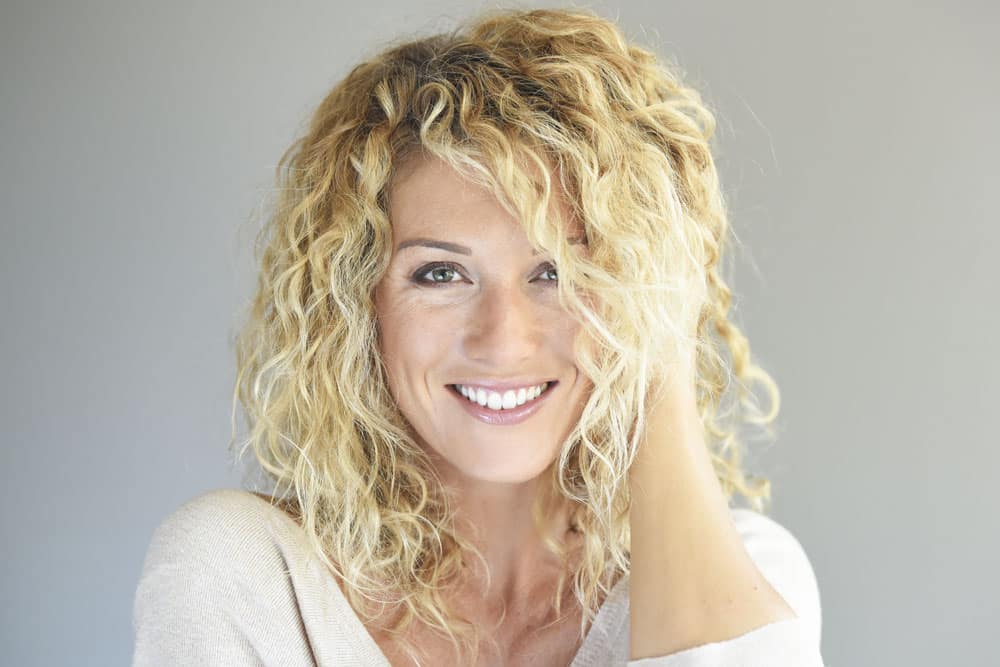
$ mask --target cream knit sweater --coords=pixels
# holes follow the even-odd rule
[[[334,579],[310,553],[304,531],[286,514],[250,492],[218,489],[192,499],[167,517],[156,530],[147,554],[134,603],[134,667],[170,665],[223,665],[347,667],[391,667],[388,661],[351,607]],[[747,509],[732,509],[732,517],[755,564],[798,615],[797,619],[778,621],[727,641],[700,646],[666,656],[629,661],[629,578],[622,578],[606,599],[570,667],[821,667],[820,644],[821,615],[818,585],[806,553],[792,534],[772,519]]]

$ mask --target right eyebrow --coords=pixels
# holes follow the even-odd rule
[[[457,244],[439,240],[427,238],[416,238],[404,241],[400,243],[396,250],[397,253],[404,249],[416,246],[420,246],[440,249],[458,254],[471,255],[472,251],[469,247]],[[582,236],[570,239],[570,244],[575,244],[586,243],[586,237]]]
[[[426,238],[416,238],[401,242],[397,248],[397,252],[409,247],[416,246],[421,246],[441,249],[447,251],[460,254],[471,255],[472,253],[471,249],[465,246],[448,242]]]

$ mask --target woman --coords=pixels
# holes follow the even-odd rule
[[[286,154],[279,169],[281,199],[269,223],[256,301],[239,345],[238,393],[252,428],[245,445],[275,482],[274,496],[219,490],[194,499],[165,520],[154,537],[136,597],[136,664],[401,665],[819,665],[820,599],[809,560],[794,537],[760,512],[770,493],[766,479],[751,485],[741,470],[736,428],[724,415],[767,425],[777,413],[777,390],[767,373],[751,363],[746,340],[727,317],[731,297],[718,266],[729,229],[708,143],[714,120],[696,93],[604,19],[580,11],[507,11],[484,16],[463,31],[401,44],[356,67],[319,105],[308,131]],[[747,382],[759,379],[771,394],[770,414],[755,411]],[[736,492],[748,499],[756,510],[728,507]],[[740,401],[723,407],[730,385]]]

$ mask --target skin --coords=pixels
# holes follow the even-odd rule
[[[459,528],[480,547],[491,571],[493,586],[485,588],[485,573],[473,559],[468,581],[457,595],[460,609],[492,621],[503,607],[514,620],[500,629],[496,639],[508,649],[500,662],[509,665],[529,627],[546,618],[557,566],[534,527],[530,510],[546,469],[556,460],[559,445],[579,418],[591,386],[575,364],[571,345],[578,326],[560,307],[545,255],[536,255],[521,227],[489,192],[468,181],[439,160],[420,158],[398,174],[388,194],[394,247],[388,271],[376,287],[375,302],[390,390],[459,507]],[[756,569],[737,532],[705,445],[690,363],[676,363],[674,375],[663,379],[661,399],[650,409],[648,430],[628,476],[632,490],[631,659],[664,655],[702,644],[731,638],[771,622],[794,617],[794,612]],[[446,385],[474,378],[504,379],[523,376],[560,382],[541,410],[520,425],[487,425],[468,415]],[[543,640],[553,664],[567,664],[576,650],[575,622]],[[543,531],[572,545],[565,511],[550,515]],[[399,249],[404,243],[423,237],[467,246],[469,254],[421,246]],[[431,263],[451,262],[453,270]],[[417,271],[425,284],[413,283]],[[571,239],[580,229],[570,227]]]
[[[677,360],[672,376],[660,379],[662,394],[650,410],[647,430],[628,475],[631,491],[630,659],[667,655],[700,645],[734,638],[770,623],[797,617],[793,610],[765,578],[750,557],[732,519],[726,498],[711,463],[697,406],[692,363]]]

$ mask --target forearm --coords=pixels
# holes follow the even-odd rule
[[[748,555],[732,521],[727,502],[712,466],[692,389],[672,391],[650,415],[646,435],[629,474],[631,489],[630,659],[667,655],[695,646],[729,639],[776,621],[795,617],[794,612],[770,585]]]

